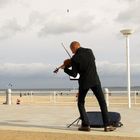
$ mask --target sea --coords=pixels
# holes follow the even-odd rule
[[[54,88],[34,89],[30,88],[32,89],[11,89],[12,96],[13,95],[22,95],[26,96],[30,95],[43,96],[58,95],[63,95],[70,96],[75,94],[78,93],[78,89],[74,88]],[[105,92],[105,88],[107,88],[109,90],[109,94],[113,96],[113,95],[118,96],[116,95],[120,96],[124,96],[127,95],[128,91],[127,93],[127,87],[103,87],[103,92]],[[135,94],[140,96],[140,86],[134,86],[132,87],[131,88],[131,95],[134,95]],[[0,89],[0,94],[1,96],[6,94],[7,93],[7,89]],[[88,93],[89,96],[93,95],[92,91],[90,89]]]

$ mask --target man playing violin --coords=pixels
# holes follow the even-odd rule
[[[101,109],[104,126],[104,131],[106,131],[106,132],[115,130],[116,128],[110,125],[109,123],[109,119],[107,107],[104,96],[102,90],[101,85],[98,74],[96,69],[95,58],[93,53],[91,49],[81,47],[79,42],[75,41],[74,41],[70,44],[70,48],[73,54],[74,54],[72,58],[71,59],[71,63],[72,69],[70,69],[66,66],[68,65],[64,65],[60,68],[64,69],[64,72],[68,74],[70,76],[76,77],[79,72],[80,77],[78,80],[79,86],[78,103],[78,107],[80,115],[81,121],[82,121],[81,126],[77,129],[80,131],[90,131],[90,125],[89,121],[85,108],[85,98],[89,89],[91,89],[95,95],[95,96],[97,99]]]

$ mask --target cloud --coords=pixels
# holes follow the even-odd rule
[[[99,70],[100,75],[103,76],[120,76],[124,74],[126,69],[125,66],[126,68],[125,64],[121,63],[114,63],[114,64],[110,62],[106,61],[101,61],[103,62],[99,62],[98,61],[97,66]]]
[[[5,24],[0,27],[0,39],[6,39],[11,37],[17,33],[18,32],[22,31],[23,29],[18,23],[16,19],[17,18],[12,18],[14,19],[8,20],[6,21]]]
[[[2,8],[6,6],[6,5],[10,5],[8,4],[16,2],[19,0],[0,0],[0,7],[2,7]]]
[[[19,77],[32,76],[39,75],[47,73],[49,73],[49,71],[51,68],[51,66],[46,64],[40,63],[23,64],[9,63],[3,63],[5,64],[1,64],[0,67],[0,75],[6,75]]]
[[[1,79],[0,84],[0,88],[7,88],[8,83],[12,83],[15,89],[16,88],[53,88],[69,87],[72,83],[70,83],[68,76],[67,76],[63,73],[61,71],[56,75],[57,74],[53,74],[54,66],[50,65],[51,64],[39,63],[29,63],[31,64],[23,63],[18,64],[16,63],[2,63],[4,64],[0,64],[0,75]]]
[[[133,2],[137,0],[124,0],[123,1],[128,2],[130,2],[128,3]],[[123,2],[121,1],[123,0],[119,0],[117,1]]]
[[[61,13],[53,13],[49,12],[47,13],[43,13],[43,14],[36,11],[33,11],[29,16],[29,21],[23,26],[18,23],[18,19],[14,18],[7,20],[0,26],[0,39],[7,39],[14,36],[15,35],[20,32],[27,31],[35,31],[40,37],[52,34],[54,35],[68,33],[77,32],[82,33],[86,32],[90,32],[93,28],[95,26],[94,21],[94,17],[92,14],[84,13],[77,13],[73,15],[73,14],[69,16],[70,15],[64,15],[60,12]]]
[[[42,75],[46,75],[48,76],[53,75],[53,68],[55,68],[56,67],[49,64],[41,63],[19,64],[13,63],[3,63],[5,64],[0,64],[0,75],[4,75],[23,76],[33,76]],[[120,76],[125,74],[126,70],[126,64],[120,63],[112,63],[107,61],[97,62],[97,68],[100,74],[104,76]],[[133,73],[133,75],[139,75],[140,73],[140,64],[131,64],[131,68]],[[60,70],[60,74],[57,75],[62,76]]]
[[[139,28],[140,26],[139,27],[140,20],[140,16],[139,12],[140,6],[140,1],[138,0],[130,0],[132,1],[128,1],[130,2],[128,6],[125,10],[120,12],[116,20],[120,23],[130,26],[134,26]]]
[[[127,69],[126,64],[122,63],[113,63],[106,61],[101,61],[103,62],[98,62],[97,65],[99,72],[101,76],[121,76],[125,75]],[[131,64],[131,74],[134,75],[140,75],[140,64]]]
[[[2,7],[11,1],[12,0],[0,0],[0,7]]]
[[[131,71],[132,75],[139,76],[140,74],[140,64],[131,64]]]
[[[54,88],[69,87],[78,86],[76,82],[69,81],[69,77],[64,73],[61,71],[60,70],[58,74],[53,74],[53,70],[54,66],[50,65],[51,64],[39,63],[22,64],[10,63],[3,63],[5,64],[0,64],[0,76],[1,78],[0,87],[2,87],[6,85],[10,82],[12,82],[15,86],[17,88],[21,87],[28,88],[26,87],[33,88],[40,88],[40,87],[44,88],[47,86],[48,88],[52,87]],[[124,84],[125,86],[126,76],[126,65],[121,63],[112,63],[107,61],[97,62],[97,69],[103,85],[112,86],[120,86]],[[140,75],[140,64],[132,64],[131,67],[131,74],[134,85],[138,83],[137,77]]]
[[[57,35],[55,34],[60,34],[76,32],[82,33],[86,32],[90,32],[93,28],[95,25],[94,19],[94,15],[87,12],[83,12],[79,13],[80,12],[70,13],[65,13],[65,14],[61,12],[52,11],[45,14],[42,14],[38,12],[32,12],[29,18],[29,25],[41,26],[40,27],[39,34],[39,36],[44,36],[52,34]]]
[[[101,61],[103,62],[98,62],[97,64],[97,68],[101,82],[103,86],[126,86],[127,82],[127,69],[126,64],[122,63],[113,63],[106,61]],[[140,64],[131,64],[131,82],[132,86],[140,85],[139,84],[139,80],[138,78],[140,74]]]

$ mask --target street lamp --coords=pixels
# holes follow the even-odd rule
[[[131,88],[130,81],[130,58],[129,43],[129,37],[134,31],[130,29],[125,29],[120,31],[126,38],[126,51],[127,65],[127,82],[128,96],[128,107],[131,108],[131,93],[130,86]]]

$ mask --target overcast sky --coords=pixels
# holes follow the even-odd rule
[[[65,88],[63,87],[73,88],[77,87],[77,82],[70,81],[68,76],[61,70],[57,75],[53,74],[53,70],[63,62],[63,60],[68,58],[68,57],[61,45],[62,41],[69,51],[69,45],[71,41],[76,40],[80,42],[81,46],[92,49],[95,56],[99,75],[103,86],[127,86],[126,77],[126,57],[125,38],[121,35],[120,30],[126,28],[131,28],[135,30],[135,32],[130,38],[131,73],[131,82],[133,86],[139,86],[140,80],[140,38],[139,40],[140,32],[140,16],[139,12],[140,6],[140,0],[0,0],[0,88],[6,88],[10,81],[12,83],[14,88]]]

